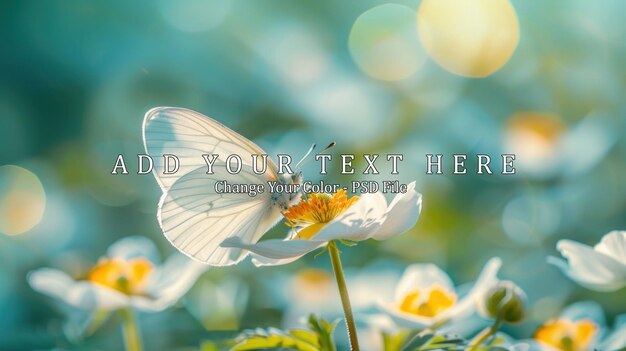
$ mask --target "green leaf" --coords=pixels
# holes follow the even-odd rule
[[[435,335],[433,332],[427,329],[419,333],[412,338],[406,343],[402,349],[402,351],[411,351],[416,349],[430,342],[430,341]]]
[[[292,335],[285,334],[262,335],[258,334],[246,338],[231,348],[230,351],[238,351],[257,350],[279,348],[287,348],[299,351],[320,351],[319,347],[307,341]]]
[[[284,331],[275,328],[263,329],[258,329],[246,331],[235,340],[235,344],[229,351],[242,351],[255,350],[274,349],[279,348],[300,351],[337,351],[332,336],[338,321],[330,323],[323,319],[319,319],[313,315],[309,315],[308,324],[311,330],[295,329]]]
[[[294,337],[300,339],[318,347],[319,347],[319,335],[314,332],[307,330],[296,329],[292,330],[289,330],[288,333]]]
[[[201,343],[200,347],[200,351],[218,351],[219,349],[216,343],[215,343],[211,341],[205,341]]]
[[[383,343],[383,351],[401,351],[404,344],[408,336],[408,332],[404,331],[402,331],[393,334],[389,333],[382,333]]]
[[[318,319],[315,315],[311,314],[308,319],[308,324],[311,329],[318,334],[319,338],[320,348],[321,351],[337,351],[332,336],[337,325],[340,320],[335,320],[334,322],[330,323],[323,319]]]
[[[465,340],[457,336],[449,335],[437,334],[427,328],[408,341],[402,350],[405,351],[419,351],[442,350],[449,351],[464,350],[467,343]]]

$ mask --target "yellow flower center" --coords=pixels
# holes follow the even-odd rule
[[[439,286],[435,286],[427,291],[414,290],[406,295],[401,302],[399,307],[401,311],[423,317],[434,317],[453,306],[456,302],[456,294],[449,292]]]
[[[580,320],[575,322],[564,319],[558,319],[553,321],[549,321],[538,329],[535,335],[535,339],[543,343],[551,346],[559,350],[566,351],[583,351],[590,350],[593,339],[598,329],[594,322],[588,319]]]
[[[348,197],[345,190],[341,189],[334,194],[318,193],[310,194],[307,198],[302,200],[296,205],[290,207],[284,215],[288,221],[286,225],[299,228],[297,238],[302,239],[310,239],[316,234],[328,223],[343,212],[358,200],[358,196]]]
[[[96,265],[92,269],[89,273],[87,278],[90,282],[116,290],[128,295],[139,294],[143,289],[149,275],[153,269],[152,263],[143,258],[139,258],[127,261],[122,259],[103,259]]]

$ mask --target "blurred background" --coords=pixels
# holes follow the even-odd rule
[[[2,1],[0,17],[0,349],[117,349],[122,343],[118,325],[112,320],[84,341],[71,335],[63,306],[29,288],[26,273],[42,266],[56,267],[79,277],[118,239],[132,234],[151,237],[165,257],[175,252],[162,235],[155,216],[160,191],[153,176],[136,176],[136,154],[143,153],[141,126],[144,113],[154,106],[178,106],[193,109],[216,119],[254,141],[270,153],[304,154],[311,143],[338,142],[333,153],[404,153],[398,176],[390,176],[388,164],[380,162],[380,179],[416,180],[425,202],[419,224],[407,234],[384,242],[367,241],[344,251],[343,259],[357,312],[374,309],[372,303],[393,293],[393,284],[408,263],[433,262],[449,273],[457,285],[473,281],[488,258],[499,255],[504,261],[500,276],[517,282],[529,295],[530,317],[522,324],[505,330],[514,337],[529,337],[537,326],[573,301],[590,299],[601,303],[609,319],[625,311],[626,291],[598,293],[578,287],[545,261],[548,255],[558,255],[554,244],[563,237],[594,245],[609,230],[626,229],[626,93],[626,25],[623,19],[626,3],[619,1],[503,1],[501,5],[482,5],[463,33],[453,33],[433,44],[431,32],[461,13],[449,5],[423,12],[418,26],[419,1],[321,1],[183,0],[83,2]],[[248,261],[234,267],[209,269],[177,307],[158,314],[140,314],[147,349],[194,349],[205,340],[235,335],[237,330],[259,326],[291,327],[310,311],[334,317],[341,313],[327,255],[310,255],[290,265],[257,269]],[[477,153],[498,157],[503,153],[516,153],[516,176],[475,175]],[[444,153],[444,175],[425,175],[428,154]],[[339,176],[335,162],[327,180],[346,184],[353,179],[373,179],[357,173],[365,165],[357,159],[355,176]],[[452,153],[468,154],[468,175],[452,176]],[[110,173],[118,153],[125,154],[131,175],[114,177]],[[321,180],[316,163],[305,168],[305,179]],[[279,224],[270,235],[283,236],[287,229]]]

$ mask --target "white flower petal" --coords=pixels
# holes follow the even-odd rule
[[[446,319],[447,318],[458,320],[465,318],[472,314],[476,308],[477,299],[484,298],[485,293],[498,282],[497,274],[502,264],[501,258],[496,257],[492,258],[486,263],[474,285],[466,295],[452,307],[443,313]]]
[[[423,290],[431,288],[433,285],[437,285],[451,292],[455,291],[454,286],[449,276],[442,270],[434,264],[412,264],[406,268],[397,286],[395,293],[395,301],[401,301],[408,294],[417,290]]]
[[[432,288],[435,284],[451,292],[456,292],[450,277],[435,265],[431,264],[413,264],[406,269],[397,287],[395,297],[395,302],[380,302],[379,307],[390,315],[396,323],[404,327],[417,328],[422,328],[429,327],[436,323],[447,320],[456,325],[455,329],[457,333],[461,322],[463,324],[475,309],[475,299],[497,282],[497,273],[501,265],[501,260],[498,258],[491,258],[484,267],[478,279],[468,294],[451,308],[432,318],[419,316],[401,311],[398,306],[399,301],[402,301],[406,295],[418,289],[423,290]]]
[[[96,285],[86,281],[76,281],[65,273],[58,270],[46,268],[44,268],[31,272],[28,277],[29,282],[33,289],[57,299],[73,307],[86,310],[115,310],[129,305],[129,298],[125,295],[114,290]]]
[[[77,282],[76,288],[71,290],[69,294],[65,300],[68,304],[76,306],[80,308],[91,310],[95,309],[111,311],[112,310],[116,310],[128,306],[130,301],[128,296],[109,288],[99,286],[86,281]]]
[[[387,208],[387,203],[385,197],[379,192],[374,193],[367,193],[362,196],[342,214],[334,219],[320,230],[313,238],[318,241],[328,241],[338,239],[343,239],[359,241],[367,239],[376,233],[383,221]]]
[[[129,236],[121,239],[112,244],[107,251],[107,256],[110,258],[120,258],[125,260],[129,260],[142,257],[145,258],[154,263],[159,263],[160,261],[158,250],[153,242],[146,237],[138,236]]]
[[[616,319],[614,330],[609,334],[605,337],[603,341],[597,345],[597,349],[602,350],[623,350],[626,346],[626,315],[619,315]]]
[[[437,329],[440,333],[445,334],[450,334],[459,335],[467,338],[474,336],[482,330],[489,325],[489,321],[482,317],[477,314],[473,314],[465,318],[454,318],[444,323],[441,327]],[[445,319],[447,315],[443,314],[443,315],[438,317],[441,319]]]
[[[378,303],[379,308],[388,313],[397,324],[403,327],[414,328],[424,328],[429,327],[438,321],[439,317],[430,318],[404,312],[400,310],[398,304],[404,299],[406,295],[417,290],[425,290],[430,288],[434,285],[440,286],[450,292],[454,292],[454,286],[449,276],[437,266],[433,264],[412,264],[406,268],[395,290],[394,302],[388,302],[382,301]]]
[[[388,334],[393,333],[397,331],[397,326],[389,316],[384,314],[375,314],[371,315],[364,315],[363,319],[365,324],[374,331],[379,332],[377,333],[383,332]]]
[[[39,292],[61,300],[68,294],[68,290],[76,284],[76,281],[66,273],[59,270],[48,268],[40,268],[28,274],[27,279],[31,287],[35,290]]]
[[[408,186],[407,192],[403,194],[397,194],[392,201],[387,210],[385,220],[379,229],[372,237],[377,240],[385,240],[393,236],[404,233],[413,227],[416,223],[420,215],[422,204],[422,196],[415,191],[415,182],[411,182]]]
[[[265,257],[254,253],[251,255],[253,264],[258,267],[265,266],[274,266],[286,264],[293,262],[305,255],[306,253],[292,257],[288,258],[281,259],[271,258]]]
[[[517,343],[513,345],[512,344],[509,348],[510,351],[531,351],[532,349],[530,344],[522,342],[521,343]]]
[[[593,321],[596,325],[602,329],[606,324],[606,320],[604,312],[601,306],[597,303],[593,301],[580,301],[582,302],[577,302],[570,305],[561,312],[560,318],[572,321],[577,321],[586,319]]]
[[[538,341],[534,339],[526,339],[528,340],[523,340],[519,342],[512,346],[511,350],[514,351],[522,350],[535,351],[561,351],[551,346]]]
[[[324,242],[309,240],[285,240],[273,239],[261,241],[255,244],[245,243],[238,237],[232,237],[223,241],[221,245],[223,247],[235,247],[244,249],[256,254],[269,258],[280,259],[287,259],[301,256],[325,244]]]
[[[605,254],[626,265],[626,231],[612,231],[604,236],[599,243],[595,245],[594,250]]]
[[[404,312],[398,309],[397,303],[383,302],[379,302],[378,307],[387,313],[397,325],[402,327],[414,329],[422,329],[427,328],[431,326],[438,321],[434,318],[424,317]]]
[[[626,284],[626,267],[615,259],[601,252],[596,251],[590,247],[570,240],[560,240],[557,244],[557,248],[567,260],[567,264],[554,259],[549,258],[548,262],[554,264],[558,267],[568,276],[579,284],[594,290],[603,291],[610,291],[619,289]]]
[[[203,272],[207,270],[208,266],[192,260],[180,254],[174,254],[160,267],[151,275],[146,292],[149,297],[134,297],[130,303],[139,309],[147,311],[156,312],[161,311],[177,302],[193,285],[197,279]]]

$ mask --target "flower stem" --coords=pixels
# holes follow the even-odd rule
[[[345,319],[350,345],[350,350],[355,351],[359,351],[359,347],[355,324],[348,293],[339,252],[335,241],[330,241],[328,244],[328,249],[341,298]]]
[[[139,330],[134,314],[130,308],[125,308],[120,310],[123,320],[122,326],[125,344],[126,351],[142,351],[142,346],[140,334]]]
[[[479,346],[487,340],[491,336],[495,334],[498,330],[501,324],[500,318],[496,318],[492,326],[486,328],[473,339],[470,343],[469,351],[477,350]]]

